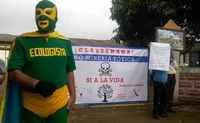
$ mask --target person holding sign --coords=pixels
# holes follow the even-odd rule
[[[5,76],[5,63],[1,58],[0,60],[0,104],[1,104],[3,93],[3,83]]]
[[[173,53],[171,52],[170,60],[170,64],[168,74],[168,81],[166,85],[167,85],[167,111],[170,112],[174,113],[176,112],[172,109],[173,99],[174,92],[176,81],[176,72],[177,64],[174,57]]]
[[[71,109],[75,102],[75,92],[74,77],[75,63],[72,51],[71,41],[65,38],[57,32],[54,31],[56,25],[57,19],[57,9],[54,3],[47,0],[42,0],[37,4],[35,14],[36,23],[38,28],[38,31],[23,34],[17,37],[10,57],[8,63],[9,80],[14,81],[22,87],[22,103],[23,107],[22,112],[23,123],[67,123],[68,109]]]
[[[154,92],[153,109],[153,117],[156,118],[163,117],[167,117],[167,113],[166,109],[167,107],[166,100],[167,102],[166,97],[167,96],[166,89],[166,84],[168,76],[167,71],[156,70],[152,70],[152,79],[154,83],[153,86],[154,84]]]
[[[150,53],[149,68],[151,71],[151,76],[153,83],[154,91],[153,110],[153,117],[157,119],[158,119],[161,117],[167,117],[167,105],[166,101],[167,97],[166,89],[166,85],[168,78],[169,63],[170,51],[170,45],[168,44],[161,43],[157,43],[153,42],[155,43],[151,43],[150,48]]]
[[[0,61],[0,85],[1,85],[4,79],[5,67],[5,63],[1,58]]]

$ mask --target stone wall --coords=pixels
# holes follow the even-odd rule
[[[179,97],[178,97],[180,102],[184,101],[195,102],[200,102],[200,68],[185,68],[180,72],[179,77]]]

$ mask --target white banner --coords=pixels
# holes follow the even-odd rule
[[[161,43],[153,42],[150,44],[150,54],[149,65],[149,69],[154,70],[160,70],[167,71],[169,70],[170,54],[170,44],[165,43]]]
[[[148,97],[147,81],[148,65],[148,49],[133,49],[125,48],[103,47],[81,46],[73,46],[73,50],[76,62],[76,66],[77,68],[75,73],[76,87],[76,96],[77,94],[76,104],[87,104],[108,103],[127,102],[132,101],[136,101],[138,102],[143,101],[147,101]]]

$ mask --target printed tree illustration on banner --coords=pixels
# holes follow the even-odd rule
[[[99,98],[103,98],[103,102],[108,102],[107,98],[108,99],[111,98],[113,94],[113,90],[110,85],[106,84],[105,84],[101,86],[100,86],[97,92],[98,92],[98,96]]]

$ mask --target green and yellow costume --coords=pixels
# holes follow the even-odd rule
[[[53,94],[47,97],[43,97],[40,93],[36,93],[25,89],[22,90],[22,98],[23,110],[22,114],[23,122],[28,123],[67,123],[67,109],[66,105],[69,98],[69,93],[67,85],[67,73],[71,72],[75,70],[75,64],[73,56],[71,42],[65,38],[57,32],[54,32],[55,26],[57,19],[57,11],[55,5],[51,2],[47,0],[43,0],[37,4],[36,9],[36,20],[38,31],[36,32],[26,33],[21,35],[16,38],[14,46],[8,64],[8,70],[19,70],[27,75],[42,81],[43,82],[48,82],[56,86],[56,89]]]

